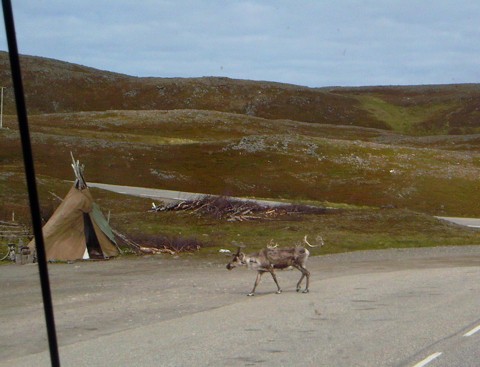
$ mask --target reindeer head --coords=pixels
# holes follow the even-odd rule
[[[244,253],[240,251],[242,246],[237,245],[238,247],[237,252],[233,255],[232,259],[226,266],[226,267],[229,271],[238,266],[246,265],[245,257],[246,257]]]

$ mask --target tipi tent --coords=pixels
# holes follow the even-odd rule
[[[101,212],[99,207],[94,201],[83,177],[84,166],[74,161],[72,165],[75,172],[76,178],[75,183],[43,228],[43,233],[47,260],[60,260],[64,261],[82,259],[104,259],[118,255],[118,251],[113,233],[107,221]],[[36,241],[32,240],[28,246],[33,249]]]

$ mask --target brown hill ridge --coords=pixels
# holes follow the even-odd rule
[[[170,110],[179,109],[208,110],[248,115],[271,119],[285,119],[304,122],[371,127],[423,135],[477,133],[480,128],[480,84],[451,85],[343,88],[313,88],[270,82],[252,81],[213,77],[191,78],[139,78],[45,58],[22,55],[21,60],[27,105],[31,114],[66,112],[118,110]],[[13,94],[7,52],[0,52],[0,84],[7,87],[5,98],[5,113],[14,113]]]

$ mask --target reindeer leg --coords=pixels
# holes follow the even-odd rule
[[[301,288],[301,284],[305,276],[304,272],[301,267],[297,265],[293,265],[294,267],[302,273],[300,280],[297,283],[296,287],[296,291],[299,292]]]
[[[301,284],[304,278],[306,277],[306,287],[303,293],[308,293],[309,291],[309,283],[310,273],[307,269],[302,266],[298,266],[293,265],[303,274],[297,284],[296,291],[299,292],[301,288]]]
[[[260,282],[262,276],[264,272],[260,271],[258,271],[255,283],[254,282],[254,286],[252,290],[248,295],[249,296],[254,296],[255,292],[255,290],[257,286]]]
[[[276,293],[278,294],[282,293],[282,291],[277,280],[276,275],[273,269],[272,270],[271,268],[270,273],[277,286],[277,288],[278,288]]]
[[[302,271],[302,275],[300,279],[297,284],[296,289],[296,290],[298,293],[301,289],[301,284],[305,276],[305,275]]]
[[[309,291],[309,287],[310,273],[306,268],[302,267],[304,271],[304,276],[306,276],[306,287],[304,291],[302,292],[304,293],[308,293]]]

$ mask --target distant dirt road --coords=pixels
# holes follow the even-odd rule
[[[480,332],[474,332],[480,321],[480,246],[370,251],[336,255],[318,256],[310,259],[308,266],[312,273],[311,293],[305,294],[295,293],[295,284],[299,276],[297,271],[279,272],[278,277],[284,291],[281,295],[274,294],[275,287],[271,279],[264,277],[256,297],[246,297],[253,284],[255,274],[245,269],[225,270],[227,258],[222,255],[202,261],[189,257],[152,256],[49,265],[50,275],[62,366],[291,366],[412,366],[432,354],[442,352],[435,362],[448,361],[452,365],[475,366],[480,357],[478,348],[471,348],[480,342]],[[49,358],[37,269],[36,265],[9,265],[0,267],[2,294],[0,301],[0,366],[49,366]]]
[[[172,190],[156,189],[137,187],[115,185],[99,183],[88,183],[88,186],[110,191],[122,194],[140,197],[144,197],[168,202],[173,201],[184,201],[200,199],[205,196],[209,196],[209,194],[196,193],[176,191]],[[252,201],[259,204],[273,206],[287,204],[282,202],[270,200],[251,199],[236,197],[233,199],[248,201]]]
[[[453,217],[437,217],[437,218],[449,221],[460,225],[469,227],[474,228],[480,228],[480,219],[476,218]]]
[[[93,183],[89,182],[88,186],[127,195],[150,198],[160,200],[175,200],[173,201],[190,200],[200,198],[206,194],[183,192],[173,190],[169,190],[146,188],[126,186],[98,183]]]

